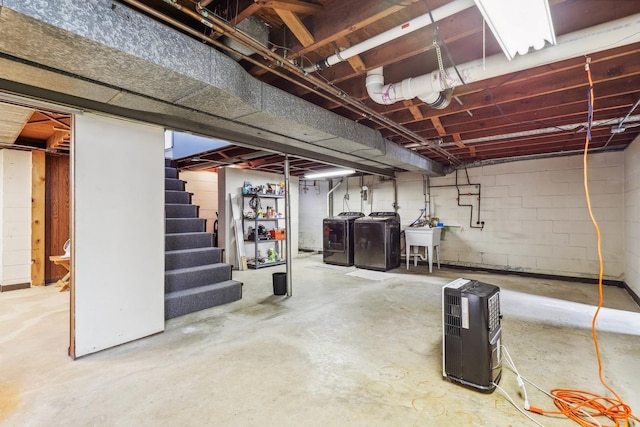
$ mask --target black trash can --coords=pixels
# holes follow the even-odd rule
[[[286,295],[287,291],[287,279],[286,272],[277,272],[273,274],[273,289],[274,295]]]

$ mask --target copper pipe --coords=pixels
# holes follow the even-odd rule
[[[198,9],[204,9],[214,0],[203,0],[199,2],[197,4]]]

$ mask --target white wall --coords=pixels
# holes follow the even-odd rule
[[[323,247],[322,220],[328,216],[326,204],[328,189],[328,181],[324,180],[300,180],[298,189],[299,197],[299,217],[304,219],[300,221],[299,236],[299,248],[307,250],[316,250],[321,251]]]
[[[25,151],[2,149],[0,153],[0,278],[0,284],[5,285],[31,283],[31,152]]]
[[[483,230],[470,228],[469,208],[457,206],[457,192],[455,188],[430,188],[430,213],[452,228],[448,228],[441,249],[441,260],[449,264],[565,276],[596,278],[598,273],[598,262],[595,230],[588,216],[583,185],[582,156],[514,162],[468,169],[471,183],[481,183],[481,202],[480,219],[486,222]],[[604,275],[606,279],[620,280],[624,279],[624,165],[626,152],[593,154],[589,156],[590,193],[595,216],[602,231],[602,243],[605,265]],[[349,178],[349,205],[354,212],[361,210],[366,214],[375,211],[393,211],[393,185],[374,177],[365,177],[364,182],[369,188],[369,200],[361,204],[358,177]],[[401,173],[397,178],[398,208],[402,224],[406,226],[418,218],[425,203],[423,176],[413,173]],[[346,188],[344,183],[334,194],[334,213],[341,211]],[[473,226],[477,225],[477,196],[463,194],[460,202],[474,204]],[[455,184],[455,174],[432,179],[431,186]],[[463,193],[477,193],[477,187],[460,187]],[[459,171],[459,184],[466,183],[465,171]],[[321,222],[312,226],[321,229]]]
[[[228,194],[236,195],[238,203],[238,211],[241,217],[242,211],[242,194],[241,189],[245,181],[249,181],[254,185],[263,185],[267,183],[276,183],[284,181],[284,176],[276,174],[227,167],[219,168],[218,177],[219,184],[218,207],[225,206],[219,209],[219,246],[224,248],[226,261],[237,269],[238,265],[236,258],[236,242],[233,233],[233,218]],[[298,240],[299,220],[298,209],[299,203],[298,190],[298,181],[297,177],[290,177],[291,193],[291,222],[292,230],[287,230],[287,236],[291,246],[292,257],[295,258],[298,254]],[[249,257],[253,257],[253,242],[245,242],[245,248]],[[280,209],[284,214],[284,198],[279,201]],[[283,228],[286,221],[281,221]]]
[[[75,308],[75,357],[81,356],[159,332],[164,329],[164,136],[161,128],[90,114],[76,115],[72,146],[72,303]]]
[[[353,176],[343,179],[340,185],[340,178],[333,178],[331,182],[332,187],[339,186],[332,192],[333,204],[333,211],[329,212],[327,197],[329,190],[329,180],[325,179],[317,180],[301,180],[299,185],[300,207],[300,218],[304,218],[300,224],[300,249],[322,250],[322,220],[331,215],[337,215],[342,212],[362,212],[366,215],[376,211],[394,212],[394,194],[392,181],[382,180],[378,177],[370,176]],[[367,199],[363,200],[361,189],[361,183],[368,188]],[[402,210],[398,211],[402,216]]]
[[[633,290],[636,295],[640,295],[640,169],[638,166],[640,163],[640,138],[638,138],[624,151],[625,189],[625,204],[624,208],[625,230],[625,237],[624,241],[625,249],[625,281],[629,287]]]
[[[214,172],[204,171],[183,171],[179,173],[179,178],[186,181],[185,190],[193,194],[192,199],[192,203],[199,206],[199,217],[206,220],[206,231],[212,234],[214,221],[216,220],[216,213],[218,210],[218,174]]]

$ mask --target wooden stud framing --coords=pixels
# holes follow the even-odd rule
[[[40,286],[45,284],[45,192],[46,162],[45,152],[36,150],[32,151],[32,186],[31,193],[32,197],[31,210],[31,218],[32,222],[31,229],[31,281],[33,286]]]

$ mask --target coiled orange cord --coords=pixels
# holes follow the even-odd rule
[[[559,411],[546,411],[536,407],[531,407],[530,411],[541,414],[562,414],[573,420],[580,425],[586,427],[598,426],[609,427],[609,425],[599,424],[593,418],[600,416],[607,417],[615,423],[610,427],[629,426],[631,420],[640,421],[638,417],[634,416],[629,405],[625,404],[620,397],[605,381],[603,377],[603,370],[596,330],[596,321],[603,303],[603,263],[601,245],[601,231],[592,211],[588,185],[588,178],[587,157],[590,140],[590,126],[592,117],[594,101],[593,83],[588,58],[585,67],[589,83],[589,126],[585,142],[583,158],[583,170],[584,186],[589,214],[597,235],[597,249],[599,261],[599,273],[598,280],[599,296],[598,307],[594,314],[591,325],[592,334],[598,365],[598,372],[600,381],[616,398],[605,397],[581,390],[553,389],[550,393],[555,397],[554,402]]]

